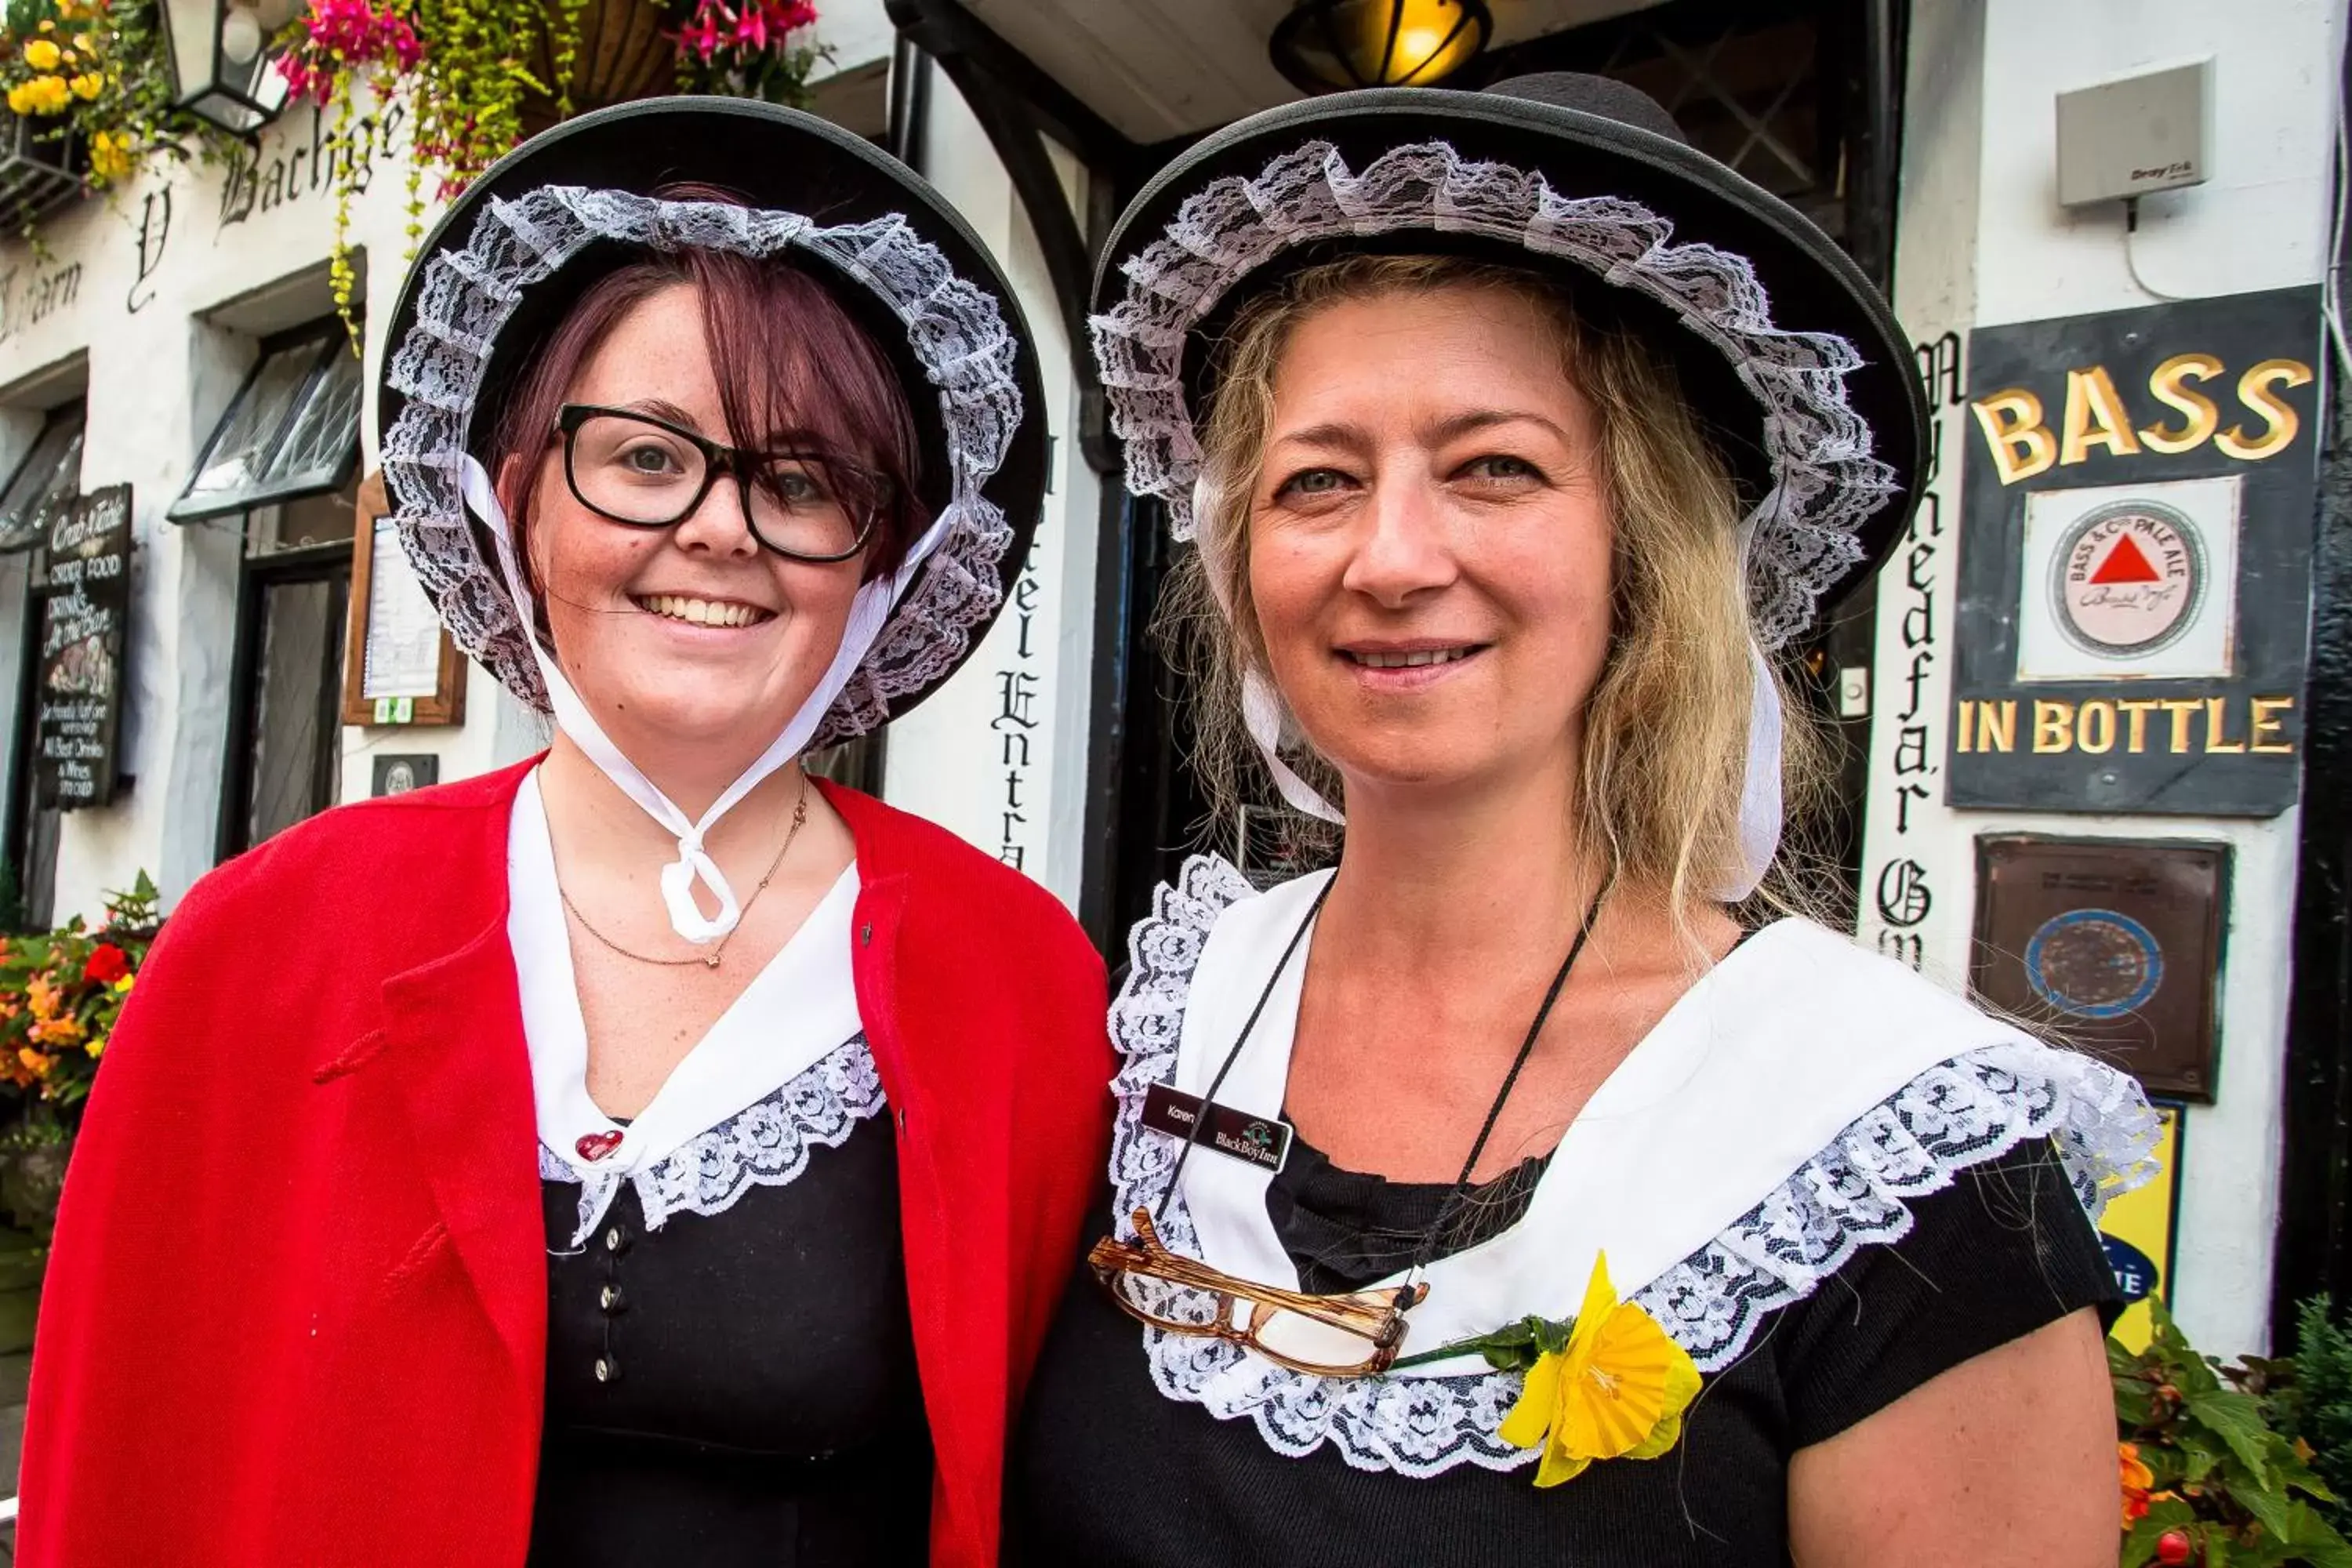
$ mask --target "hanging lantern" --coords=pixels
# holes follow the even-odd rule
[[[162,0],[167,66],[173,85],[173,105],[235,134],[248,135],[272,121],[283,108],[288,95],[287,80],[276,70],[268,46],[273,34],[291,18],[295,6],[285,0]]]
[[[1433,85],[1461,68],[1486,47],[1493,27],[1486,0],[1300,0],[1276,27],[1269,45],[1272,62],[1290,82],[1310,93],[1374,87]]]

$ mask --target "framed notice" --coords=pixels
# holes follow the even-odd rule
[[[44,604],[35,697],[35,785],[38,803],[62,810],[107,805],[117,794],[131,544],[131,493],[130,486],[114,486],[80,498],[54,517],[48,530],[48,590]]]
[[[2090,1052],[2135,1075],[2154,1094],[2207,1103],[2214,1098],[2218,1051],[2216,1017],[2230,855],[2228,846],[2180,840],[2149,842],[2014,835],[1979,837],[1976,928],[1970,978],[1973,993],[2057,1042]]]
[[[2297,799],[2320,417],[2318,291],[2305,288],[2185,301],[2142,309],[1979,330],[1970,338],[1958,638],[1947,796],[1954,806],[2262,816],[2280,813]]]
[[[380,473],[369,477],[361,488],[354,536],[342,722],[356,725],[448,725],[463,723],[465,663],[417,576],[401,542]]]

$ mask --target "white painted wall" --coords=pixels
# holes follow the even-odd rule
[[[85,489],[122,481],[133,485],[135,543],[123,755],[136,784],[110,807],[68,815],[58,856],[56,912],[96,914],[105,892],[150,869],[172,901],[214,863],[225,762],[241,543],[236,519],[182,528],[163,518],[256,352],[256,334],[323,313],[329,307],[322,279],[264,305],[234,303],[322,268],[331,245],[333,195],[316,173],[318,132],[310,110],[298,107],[264,132],[252,212],[232,222],[224,170],[156,165],[110,202],[89,201],[42,226],[43,256],[13,235],[0,240],[0,474],[22,453],[70,364],[86,359],[90,427],[81,471]],[[343,730],[342,799],[365,796],[378,753],[434,753],[445,782],[513,762],[545,744],[546,726],[478,667],[467,668],[467,723],[454,727],[350,727]],[[363,279],[368,392],[362,425],[364,467],[373,467],[375,395],[388,324],[405,268],[405,135],[396,128],[351,217],[351,234],[369,259]],[[887,57],[895,38],[881,0],[824,0],[818,38],[833,51],[826,69],[853,72]],[[0,710],[14,705],[23,595],[22,563],[0,563]],[[282,186],[268,184],[273,166],[288,171]],[[71,289],[40,287],[70,273]]]
[[[1098,484],[1076,442],[1076,392],[1067,337],[1030,223],[982,129],[945,76],[934,70],[921,169],[965,216],[1010,276],[1041,359],[1052,445],[1051,487],[1021,584],[1003,616],[958,675],[887,731],[886,795],[895,804],[940,823],[989,852],[1019,865],[1074,908],[1079,893]],[[1083,203],[1086,174],[1074,160],[1056,162],[1071,201]]]
[[[2149,0],[1914,0],[1895,305],[1913,337],[2156,303],[2126,267],[2121,206],[2068,212],[2055,204],[2054,96],[2063,89],[2148,67],[2210,55],[2216,58],[2212,178],[2205,186],[2146,198],[2135,249],[2142,278],[2168,294],[2235,293],[2312,283],[2326,272],[2336,70],[2344,53],[2343,6],[2329,0],[2266,0],[2228,6]],[[1872,777],[1862,897],[1865,942],[1891,934],[1874,907],[1874,881],[1890,860],[1917,861],[1935,901],[1916,932],[1927,969],[1957,985],[1965,975],[1973,900],[1973,837],[1991,830],[2194,838],[2231,844],[2235,861],[2220,1005],[2223,1047],[2216,1104],[2189,1111],[2174,1304],[2186,1330],[2208,1351],[2227,1354],[2264,1346],[2277,1194],[2282,1081],[2297,816],[2263,821],[1952,811],[1943,806],[1940,767],[1899,831],[1895,735],[1905,721],[1930,726],[1929,755],[1946,755],[1955,607],[1965,409],[1941,409],[1940,539],[1926,520],[1881,577]],[[1903,638],[1903,612],[1929,600],[1943,639],[1926,672],[1917,718],[1901,718],[1915,653]]]
[[[104,892],[148,868],[173,898],[211,865],[217,830],[240,545],[235,521],[181,527],[163,521],[205,438],[256,353],[256,333],[319,314],[329,305],[323,284],[237,316],[236,331],[205,317],[262,287],[320,268],[330,249],[334,203],[328,180],[315,176],[314,116],[304,107],[263,133],[256,195],[248,216],[235,218],[224,168],[157,164],[108,201],[89,201],[42,226],[45,257],[12,236],[0,251],[0,398],[17,421],[47,395],[37,390],[63,363],[86,358],[89,423],[80,477],[85,489],[126,481],[134,489],[134,557],[123,757],[135,784],[110,807],[67,815],[58,852],[55,910],[96,914]],[[397,146],[352,211],[352,237],[382,263],[370,269],[371,307],[388,315],[404,224]],[[36,316],[43,282],[70,273],[73,286]],[[0,672],[14,688],[16,646],[0,645]]]

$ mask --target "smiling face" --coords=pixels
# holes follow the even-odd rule
[[[1247,589],[1272,679],[1315,748],[1340,771],[1351,808],[1385,790],[1474,786],[1537,770],[1574,771],[1581,713],[1603,669],[1611,636],[1612,526],[1591,408],[1569,379],[1559,329],[1538,303],[1505,288],[1451,286],[1340,300],[1297,321],[1274,370],[1271,424],[1248,510]]]
[[[837,651],[862,573],[862,556],[824,565],[791,560],[761,546],[748,526],[737,485],[722,474],[690,514],[671,528],[634,528],[611,521],[583,503],[567,480],[560,438],[543,448],[526,481],[523,458],[505,478],[509,485],[530,484],[529,549],[559,665],[593,714],[625,752],[636,756],[679,755],[683,748],[739,767],[765,749],[814,689]],[[647,415],[724,445],[765,448],[772,433],[730,430],[697,289],[674,282],[630,305],[582,364],[562,398]],[[609,442],[602,457],[642,487],[674,482],[671,468],[690,457],[688,446],[646,426]],[[803,493],[794,489],[795,507],[820,510],[838,503]]]

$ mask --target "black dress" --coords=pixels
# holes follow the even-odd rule
[[[1778,1568],[1787,1563],[1786,1470],[1794,1451],[1834,1436],[1945,1370],[2090,1304],[2110,1310],[2118,1295],[2101,1245],[2049,1143],[2039,1141],[1958,1173],[1950,1187],[1910,1202],[1915,1227],[1897,1243],[1864,1247],[1812,1293],[1768,1319],[1743,1358],[1707,1378],[1675,1447],[1654,1461],[1600,1462],[1558,1489],[1534,1489],[1532,1466],[1505,1472],[1464,1465],[1424,1479],[1355,1468],[1328,1443],[1298,1458],[1275,1452],[1248,1419],[1223,1420],[1155,1389],[1137,1323],[1112,1305],[1086,1269],[1073,1279],[1034,1378],[1013,1452],[1005,1563],[1178,1568],[1225,1563],[1342,1568],[1525,1568],[1537,1563],[1621,1568]],[[1339,1171],[1313,1148],[1298,1143],[1266,1193],[1269,1215],[1310,1291],[1360,1289],[1405,1267],[1446,1190]],[[1443,1254],[1498,1234],[1524,1215],[1541,1162],[1531,1162],[1483,1188]],[[1089,1235],[1108,1228],[1105,1203]]]
[[[719,1213],[673,1213],[649,1230],[636,1189],[626,1183],[582,1247],[573,1247],[581,1188],[569,1181],[542,1181],[551,1277],[546,1419],[530,1560],[534,1568],[889,1568],[925,1561],[931,1475],[929,1448],[916,1371],[899,1233],[895,1142],[887,1110],[861,1121],[836,1147],[811,1147],[805,1167],[786,1184],[750,1184]]]

